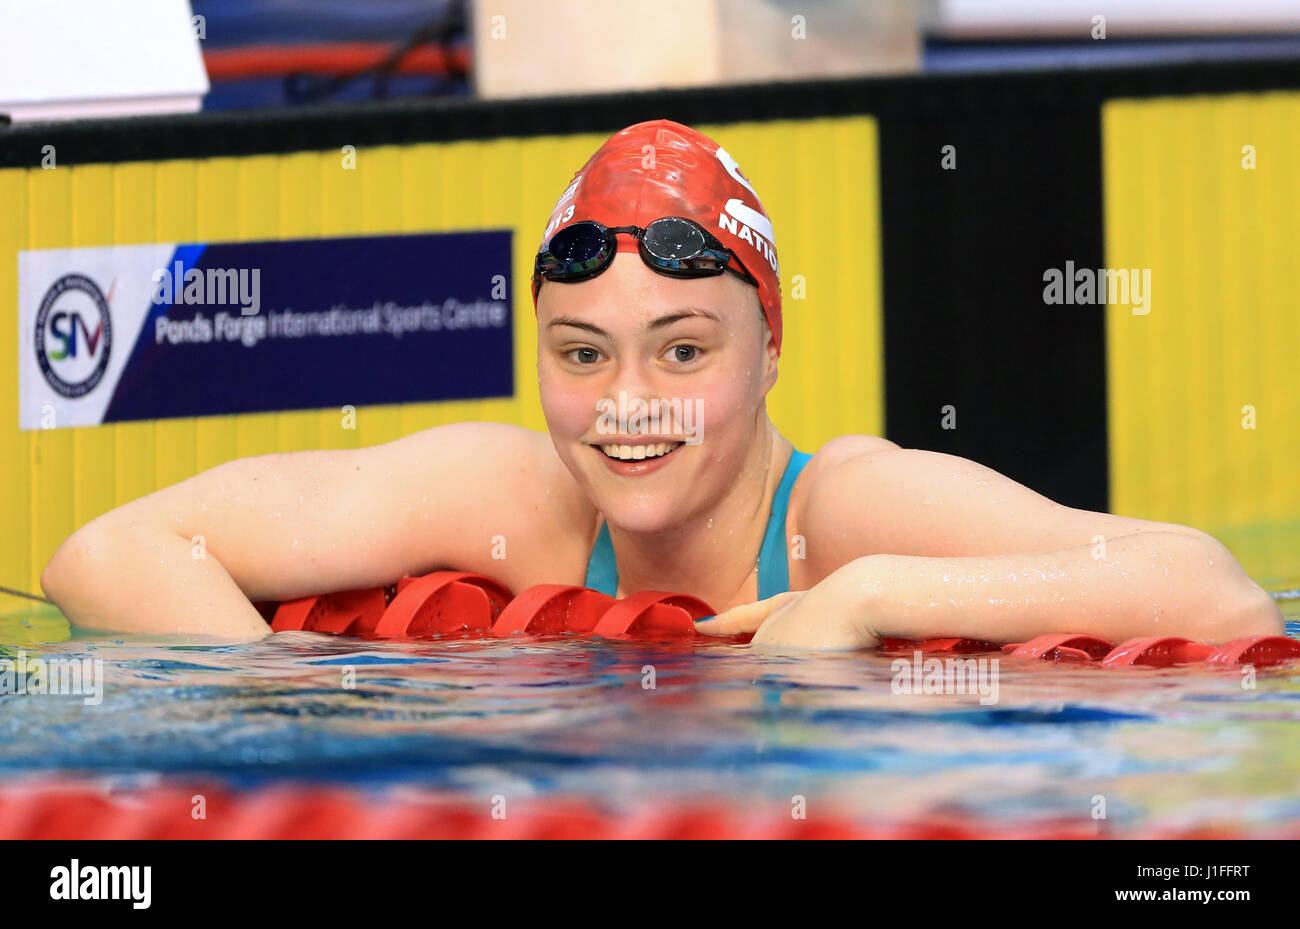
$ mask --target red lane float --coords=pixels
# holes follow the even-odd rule
[[[490,630],[495,637],[523,634],[591,633],[600,619],[616,602],[613,597],[585,587],[555,584],[542,584],[529,588],[513,599]]]
[[[503,585],[488,576],[466,572],[440,571],[399,584],[396,596],[370,632],[377,638],[410,637],[472,632],[487,634],[512,598],[511,592]]]
[[[1208,664],[1217,665],[1249,664],[1261,666],[1276,664],[1300,658],[1300,642],[1285,636],[1256,636],[1234,640],[1223,645],[1205,660]]]
[[[954,653],[958,654],[975,653],[997,651],[999,646],[987,641],[951,637],[925,640],[915,644],[915,649],[925,652]]]
[[[270,626],[276,632],[293,630],[310,631],[341,635],[361,635],[372,630],[384,612],[387,604],[383,588],[375,588],[338,592],[331,594],[301,598],[281,603]]]
[[[1003,646],[1003,651],[1014,657],[1025,657],[1050,661],[1100,662],[1102,668],[1143,666],[1164,668],[1179,665],[1199,664],[1225,666],[1246,664],[1264,666],[1300,659],[1300,641],[1284,636],[1256,636],[1240,638],[1218,646],[1195,642],[1181,637],[1153,636],[1130,639],[1117,646],[1095,636],[1074,634],[1052,634],[1037,637],[1026,643]]]
[[[1087,661],[1103,659],[1114,647],[1111,642],[1089,635],[1067,634],[1058,633],[1038,636],[1025,643],[1004,646],[1003,651],[1018,657],[1028,657],[1051,661]]]
[[[1266,826],[1215,822],[1173,827],[1155,823],[1126,831],[1080,818],[1032,820],[1010,823],[949,814],[926,814],[906,820],[863,821],[851,817],[791,819],[788,812],[758,803],[741,804],[695,797],[639,802],[625,809],[611,810],[584,798],[565,795],[515,800],[506,819],[493,818],[491,805],[457,796],[384,797],[340,786],[277,786],[243,794],[214,784],[176,784],[112,793],[92,784],[11,784],[0,787],[0,840],[263,839],[978,839],[1225,838],[1300,839],[1300,822]]]
[[[583,586],[557,584],[536,585],[514,597],[506,586],[486,575],[442,570],[425,576],[402,578],[395,587],[347,591],[283,602],[274,613],[273,631],[299,630],[380,638],[460,635],[495,636],[571,634],[611,637],[696,638],[695,621],[716,612],[699,598],[665,591],[643,591],[618,600]],[[1095,665],[1103,668],[1256,665],[1262,667],[1300,659],[1300,641],[1282,635],[1245,637],[1217,646],[1171,636],[1138,637],[1117,645],[1089,634],[1054,633],[999,647],[1013,658]],[[968,654],[997,652],[998,644],[961,637],[938,637],[919,641],[897,638],[881,638],[882,651],[918,651],[931,654]]]
[[[686,595],[662,591],[642,591],[618,601],[605,612],[593,630],[595,635],[606,637],[637,635],[675,635],[696,636],[694,621],[716,613],[710,606],[697,598]]]
[[[1182,637],[1152,636],[1130,639],[1117,646],[1096,636],[1065,633],[1039,636],[1025,643],[1014,643],[1000,647],[1001,651],[1015,657],[1055,662],[1099,663],[1099,667],[1114,668],[1138,666],[1164,668],[1182,665],[1235,665],[1246,664],[1266,666],[1300,659],[1300,641],[1286,636],[1259,636],[1243,638],[1218,646],[1196,642]],[[1000,646],[984,641],[961,638],[939,638],[918,641],[883,637],[881,647],[885,652],[915,650],[927,653],[976,653],[997,651]]]
[[[1168,667],[1177,664],[1186,664],[1205,660],[1217,651],[1215,646],[1197,643],[1185,638],[1165,636],[1148,636],[1129,640],[1114,648],[1102,660],[1102,667],[1134,666]]]

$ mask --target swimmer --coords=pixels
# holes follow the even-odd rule
[[[1141,635],[1179,635],[1211,643],[1284,631],[1280,610],[1217,540],[1192,528],[1064,507],[977,463],[864,435],[839,436],[811,454],[796,450],[768,417],[764,400],[777,381],[783,332],[778,267],[772,225],[748,180],[725,149],[684,125],[657,119],[631,126],[610,137],[578,172],[559,200],[541,238],[532,284],[538,330],[538,380],[547,433],[483,421],[450,424],[360,450],[288,452],[232,461],[110,511],[72,533],[45,567],[41,586],[75,626],[130,633],[200,633],[246,639],[270,632],[252,603],[388,584],[401,577],[449,568],[491,575],[516,592],[539,583],[584,584],[618,597],[649,588],[695,595],[720,611],[699,630],[719,634],[754,632],[754,643],[818,649],[871,648],[884,637],[920,639],[944,634],[1006,643],[1062,630],[1118,641]]]

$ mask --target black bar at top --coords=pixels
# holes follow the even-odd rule
[[[55,145],[59,165],[228,156],[396,144],[613,131],[640,120],[668,117],[689,124],[798,119],[861,114],[917,118],[1092,108],[1110,98],[1300,89],[1300,60],[1253,60],[1166,64],[1139,67],[1019,71],[988,74],[952,73],[789,82],[514,100],[428,99],[261,109],[239,109],[190,114],[0,126],[0,167],[39,167],[43,145]]]

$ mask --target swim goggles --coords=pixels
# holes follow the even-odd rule
[[[655,272],[676,277],[696,277],[715,276],[729,270],[757,288],[758,283],[734,254],[697,222],[681,217],[671,216],[654,220],[645,227],[631,226],[608,227],[594,220],[580,220],[558,231],[538,252],[532,281],[533,293],[535,298],[543,280],[578,282],[598,276],[610,265],[617,250],[617,233],[630,234],[638,240],[638,250],[643,262]]]

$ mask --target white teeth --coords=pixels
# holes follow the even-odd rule
[[[600,446],[603,452],[609,457],[621,460],[640,460],[662,456],[683,443],[677,442],[646,445],[606,445]]]

